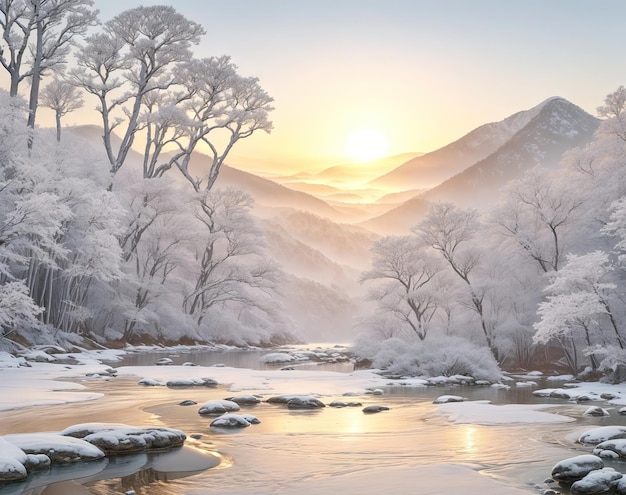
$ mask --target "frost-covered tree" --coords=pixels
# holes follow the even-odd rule
[[[179,151],[166,163],[161,166],[157,172],[161,176],[173,163],[196,191],[211,189],[217,179],[221,167],[229,153],[238,141],[249,137],[259,130],[267,132],[271,131],[272,125],[268,118],[269,112],[273,110],[271,104],[273,100],[261,87],[257,78],[239,76],[228,56],[191,61],[182,68],[181,83],[185,89],[183,94],[188,95],[183,106],[186,112],[187,120],[182,138],[176,141]],[[208,166],[202,168],[202,176],[191,175],[190,165],[193,152],[200,145],[204,145],[210,150]]]
[[[44,135],[39,136],[32,149],[26,150],[25,125],[8,112],[2,116],[0,139],[0,148],[7,150],[0,161],[0,261],[1,283],[7,284],[20,282],[27,290],[15,294],[27,294],[39,309],[38,317],[42,323],[66,332],[81,332],[94,309],[88,302],[89,288],[96,283],[106,283],[119,276],[119,245],[117,240],[120,216],[116,200],[106,189],[107,182],[97,174],[98,161],[85,150],[80,153],[70,144],[60,149]],[[1,95],[9,100],[5,108],[19,108],[14,103],[19,99]]]
[[[89,38],[78,56],[79,69],[72,71],[72,81],[99,99],[99,111],[103,120],[105,148],[114,174],[121,168],[137,136],[141,134],[145,141],[143,152],[143,178],[161,177],[172,168],[178,169],[196,191],[211,189],[227,156],[238,141],[249,137],[258,130],[269,132],[272,126],[268,118],[272,99],[261,87],[257,78],[241,76],[228,56],[193,59],[189,48],[198,42],[204,31],[202,27],[186,19],[170,7],[140,7],[122,13],[104,26],[104,31]],[[190,170],[194,152],[202,145],[211,158]],[[122,133],[122,141],[118,148],[114,147],[112,136],[114,129]]]
[[[559,272],[555,272],[545,290],[548,295],[547,300],[539,305],[538,313],[541,319],[534,326],[537,331],[534,337],[536,342],[545,344],[554,339],[560,343],[572,369],[576,369],[577,357],[582,354],[581,343],[589,349],[596,344],[605,345],[615,345],[623,350],[626,344],[618,320],[617,307],[623,306],[617,286],[610,278],[613,268],[606,253],[598,250],[584,255],[568,255],[566,264]],[[592,353],[592,364],[597,368],[597,364]]]
[[[493,215],[494,221],[501,235],[509,239],[545,272],[558,270],[565,250],[564,246],[566,229],[572,224],[576,213],[584,202],[564,178],[559,179],[548,171],[540,168],[534,168],[527,172],[523,178],[510,184],[503,201]]]
[[[486,290],[484,286],[476,283],[473,276],[481,260],[481,254],[471,243],[479,228],[478,213],[474,210],[463,210],[450,203],[437,203],[432,206],[424,220],[411,230],[425,243],[441,255],[448,264],[452,271],[462,282],[467,290],[467,306],[480,318],[480,326],[488,346],[497,360],[499,355],[492,324],[488,324],[486,310]]]
[[[271,296],[275,293],[282,274],[278,267],[265,253],[263,237],[250,212],[253,202],[251,195],[232,189],[219,190],[201,193],[196,202],[195,215],[204,230],[196,255],[196,279],[192,288],[185,296],[183,305],[185,312],[193,316],[199,325],[203,325],[206,316],[213,308],[238,307],[257,307],[265,312],[271,305]]]
[[[55,116],[57,143],[61,141],[61,120],[65,115],[82,107],[84,102],[79,90],[74,86],[61,78],[54,78],[51,82],[46,85],[41,92],[40,97],[42,106],[47,107],[54,111]]]
[[[29,127],[34,127],[38,102],[40,80],[47,70],[60,68],[66,61],[72,44],[76,37],[84,34],[88,28],[97,22],[97,11],[93,9],[93,0],[0,0],[0,63],[10,76],[10,95],[17,96],[20,83],[26,79],[30,81],[30,89],[28,121]]]
[[[186,197],[167,181],[158,179],[150,180],[133,179],[116,191],[126,210],[125,228],[120,238],[126,278],[117,291],[126,297],[111,308],[123,315],[122,332],[124,338],[127,342],[137,335],[145,334],[158,320],[158,306],[181,304],[177,298],[172,297],[172,293],[182,289],[173,287],[174,272],[186,256],[191,256],[185,249],[185,243],[191,236],[191,227],[185,218],[191,213],[185,206]]]
[[[380,311],[392,315],[410,328],[421,341],[425,339],[429,329],[429,325],[439,306],[440,302],[436,285],[436,277],[443,268],[440,262],[427,252],[423,243],[414,236],[387,236],[376,241],[371,248],[373,258],[372,269],[361,276],[361,282],[376,281],[382,282],[368,292],[368,299],[376,303]]]
[[[104,145],[113,176],[121,168],[132,147],[141,125],[141,115],[145,102],[159,92],[169,90],[178,80],[176,74],[181,63],[188,61],[191,57],[190,47],[199,43],[201,35],[205,32],[202,26],[186,18],[170,6],[141,6],[123,12],[104,24],[102,31],[87,38],[77,55],[78,68],[71,73],[73,82],[98,98],[99,102],[98,110],[102,116]],[[114,129],[122,135],[119,146],[114,145]]]
[[[602,132],[608,132],[613,134],[623,141],[626,141],[626,88],[620,85],[617,90],[606,96],[604,105],[597,108],[598,115],[606,119],[605,124],[602,128]]]
[[[608,222],[603,229],[603,232],[615,238],[616,242],[614,247],[619,261],[624,268],[626,268],[626,195],[612,203],[610,210],[611,214]]]

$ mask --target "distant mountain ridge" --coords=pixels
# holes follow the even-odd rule
[[[435,187],[415,197],[379,216],[358,224],[363,227],[379,233],[405,233],[425,215],[430,204],[439,201],[450,201],[461,207],[481,208],[496,203],[500,191],[508,181],[519,178],[528,170],[538,165],[543,167],[554,168],[558,167],[564,153],[576,147],[584,145],[592,139],[600,121],[579,107],[562,98],[556,97],[547,100],[529,111],[524,117],[532,116],[521,129],[492,153]],[[511,117],[520,117],[519,113]]]
[[[410,160],[394,170],[376,179],[370,181],[369,185],[373,187],[385,187],[400,190],[432,188],[491,154],[510,139],[536,116],[543,106],[547,104],[551,99],[549,99],[528,110],[518,112],[498,122],[485,124],[473,130],[459,139],[437,150],[417,157]]]
[[[537,165],[553,169],[558,167],[565,152],[588,143],[599,126],[600,120],[563,98],[552,98],[542,105],[539,112],[517,133],[494,153],[436,187],[422,194],[421,198],[430,202],[439,201],[451,201],[462,207],[482,207],[494,204],[499,190],[509,181],[519,178],[528,170]]]

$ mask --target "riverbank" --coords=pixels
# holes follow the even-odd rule
[[[55,355],[56,362],[42,362],[45,356],[16,357],[2,356],[0,364],[0,434],[60,430],[84,421],[112,421],[143,427],[154,426],[176,428],[188,434],[187,446],[218,457],[220,464],[212,469],[167,482],[162,488],[153,462],[137,463],[143,471],[131,472],[102,471],[85,481],[81,493],[120,494],[130,484],[148,486],[154,495],[184,494],[188,495],[275,494],[313,495],[328,490],[375,494],[383,492],[437,494],[462,488],[487,495],[536,493],[556,462],[571,454],[572,449],[585,449],[568,440],[571,433],[591,426],[625,422],[618,412],[626,396],[626,385],[569,382],[565,376],[552,381],[533,374],[493,385],[460,385],[460,380],[390,377],[371,370],[343,373],[288,365],[271,369],[243,369],[220,365],[198,366],[186,362],[185,349],[170,350],[168,355],[181,364],[111,367],[110,363],[123,357],[122,351],[97,351],[68,355]],[[210,419],[199,416],[197,406],[179,406],[184,399],[200,403],[242,394],[257,394],[263,402],[241,409],[258,417],[262,423],[235,432],[209,427]],[[280,394],[312,394],[328,406],[314,411],[294,411],[266,400]],[[359,402],[364,407],[377,404],[389,408],[378,414],[364,414],[361,407],[332,408],[327,405],[336,400]],[[606,418],[584,416],[590,403],[599,404],[610,413]],[[200,383],[207,378],[217,381],[217,386],[167,386],[168,382]],[[432,404],[442,394],[454,394],[466,399],[462,402]],[[570,398],[532,395],[538,391],[568,391]],[[23,493],[6,487],[0,489],[0,495]],[[151,362],[156,363],[164,353],[154,353]],[[75,472],[72,480],[83,479],[81,472]]]

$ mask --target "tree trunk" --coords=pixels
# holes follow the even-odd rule
[[[41,68],[43,44],[43,26],[40,15],[41,0],[38,0],[35,4],[35,15],[37,19],[36,28],[36,33],[35,56],[32,72],[31,88],[29,102],[29,112],[27,126],[34,130],[36,116],[36,112],[38,104],[39,89],[41,76]],[[32,135],[30,136],[28,144],[30,150],[32,147]]]
[[[56,125],[56,136],[57,142],[59,142],[60,144],[61,138],[61,116],[59,112],[57,111],[55,115]]]

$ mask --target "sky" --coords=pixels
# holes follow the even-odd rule
[[[295,170],[318,170],[334,165],[368,158],[355,154],[355,139],[376,153],[394,154],[432,151],[454,141],[484,123],[499,121],[518,111],[529,109],[550,97],[560,95],[595,115],[605,96],[626,82],[626,63],[624,59],[626,4],[623,0],[243,0],[234,1],[194,0],[163,1],[135,0],[95,0],[104,22],[126,9],[141,5],[170,4],[185,16],[203,25],[208,32],[194,52],[200,57],[229,54],[243,76],[257,76],[263,88],[274,98],[273,131],[269,135],[257,134],[237,145],[233,160],[269,163]]]

